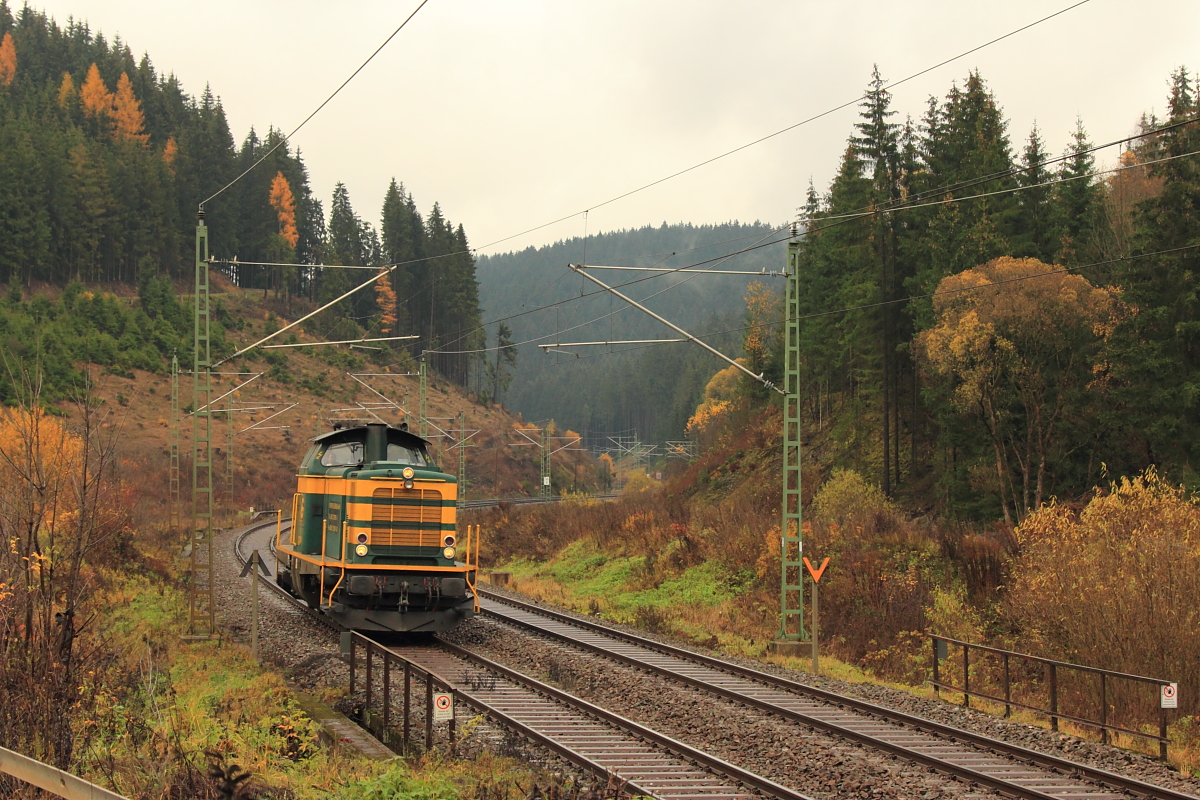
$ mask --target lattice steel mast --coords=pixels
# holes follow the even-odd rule
[[[210,639],[215,633],[215,612],[213,598],[213,553],[212,530],[213,502],[211,395],[210,309],[209,302],[208,235],[204,219],[204,211],[199,211],[196,232],[196,246],[194,316],[192,483],[191,554],[188,628],[185,639]]]
[[[785,354],[784,375],[781,528],[781,606],[778,639],[786,641],[800,641],[808,638],[804,623],[802,519],[801,506],[801,431],[799,385],[799,281],[798,270],[801,242],[793,238],[788,244],[786,269],[785,332],[784,346]]]

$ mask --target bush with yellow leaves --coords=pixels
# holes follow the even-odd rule
[[[1031,515],[1016,529],[1021,552],[1012,567],[1008,611],[1026,636],[1040,641],[1043,654],[1094,666],[1177,681],[1180,685],[1180,715],[1200,712],[1200,544],[1200,503],[1182,487],[1170,484],[1152,470],[1132,479],[1122,478],[1079,510],[1052,503]],[[1151,706],[1156,698],[1151,690],[1141,701]]]

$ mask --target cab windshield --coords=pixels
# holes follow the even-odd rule
[[[398,443],[390,442],[387,447],[387,462],[413,466],[428,466],[422,452],[418,449],[405,446]]]

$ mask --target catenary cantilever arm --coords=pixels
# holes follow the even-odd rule
[[[578,265],[570,264],[570,269],[578,273],[607,291],[662,323],[690,341],[700,346],[738,369],[766,387],[782,395],[786,393],[771,382],[765,379],[764,374],[756,374],[747,368],[691,334],[606,284],[586,272],[584,267]]]

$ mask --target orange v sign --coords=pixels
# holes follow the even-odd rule
[[[815,584],[818,583],[830,561],[830,557],[826,557],[819,568],[814,568],[807,557],[803,557],[803,561],[809,572]]]

